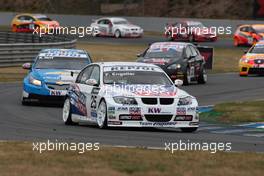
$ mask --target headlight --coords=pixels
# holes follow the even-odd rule
[[[117,97],[113,97],[113,98],[115,102],[115,103],[120,104],[133,105],[137,105],[137,100],[136,102],[135,98],[128,97],[118,96]]]
[[[34,85],[39,86],[41,86],[41,81],[36,79],[31,76],[29,78],[29,82]]]
[[[181,65],[179,64],[174,64],[170,65],[166,68],[169,69],[180,69],[181,67]]]
[[[192,103],[192,97],[188,96],[184,98],[180,98],[178,102],[178,106],[191,105]]]

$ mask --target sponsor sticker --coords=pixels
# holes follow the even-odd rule
[[[129,110],[129,114],[134,115],[140,115],[141,113],[141,108],[139,107],[130,107]]]
[[[186,115],[186,108],[184,107],[178,107],[176,113],[178,115]]]
[[[155,127],[156,126],[172,126],[177,124],[177,122],[140,122],[140,125],[145,126]]]
[[[66,95],[66,91],[58,90],[50,90],[50,95],[53,96],[62,96]]]

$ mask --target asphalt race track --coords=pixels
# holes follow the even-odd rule
[[[65,126],[62,121],[61,116],[62,110],[60,107],[30,106],[22,106],[20,102],[20,97],[22,88],[20,83],[2,83],[0,86],[0,97],[1,101],[0,112],[0,125],[1,131],[0,136],[0,140],[39,141],[54,140],[56,139],[63,142],[68,141],[98,142],[102,145],[120,145],[131,146],[154,147],[165,147],[164,142],[180,142],[178,140],[194,142],[232,142],[232,151],[253,151],[264,152],[263,130],[260,134],[263,136],[255,137],[258,131],[250,130],[239,127],[230,127],[220,126],[216,124],[207,124],[202,122],[201,126],[197,132],[189,134],[170,129],[112,129],[102,130],[92,126],[83,125],[81,126]],[[182,88],[198,98],[201,105],[207,105],[225,101],[259,99],[264,98],[264,84],[263,77],[249,77],[241,78],[236,74],[216,74],[214,75],[209,75],[209,82],[205,85],[193,85]]]
[[[78,41],[83,41],[91,43],[100,43],[119,44],[124,44],[135,45],[142,44],[147,45],[154,42],[167,41],[169,40],[164,37],[158,36],[144,36],[141,38],[123,38],[105,37],[96,37],[86,36],[82,38],[78,38]],[[234,48],[233,41],[234,40],[230,39],[226,38],[227,39],[219,39],[215,42],[200,42],[197,44],[204,46],[208,46],[224,48]]]

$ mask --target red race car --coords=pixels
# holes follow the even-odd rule
[[[171,40],[174,41],[181,41],[198,42],[215,41],[218,39],[214,31],[209,28],[203,25],[201,22],[197,21],[183,21],[173,24],[167,24],[166,28],[165,29],[165,36]]]
[[[250,25],[242,25],[238,27],[234,35],[234,44],[235,46],[239,46],[243,45],[250,46],[254,44],[263,39],[264,35],[264,25],[262,24],[254,24]]]

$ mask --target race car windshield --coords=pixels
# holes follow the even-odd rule
[[[117,25],[122,24],[128,24],[128,21],[124,20],[120,21],[114,21],[113,23]]]
[[[41,17],[37,18],[39,21],[52,21],[50,18],[46,17]]]
[[[79,58],[61,57],[39,57],[36,62],[34,68],[37,69],[61,69],[76,70],[80,70],[90,63],[88,58]]]
[[[146,71],[106,71],[105,73],[104,71],[103,78],[104,84],[123,84],[136,85],[140,84],[149,85],[160,85],[171,86],[172,84],[171,82],[164,73],[160,72]]]
[[[182,55],[182,51],[183,53],[182,49],[178,50],[171,49],[167,49],[165,50],[161,50],[163,51],[157,50],[155,50],[147,51],[144,57],[145,59],[152,58],[180,58]]]
[[[251,49],[250,49],[248,53],[262,54],[264,54],[264,45],[256,45],[256,46]]]
[[[257,26],[253,27],[256,33],[264,33],[264,27],[263,26],[255,27]]]

